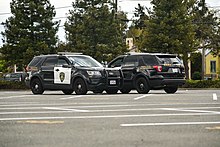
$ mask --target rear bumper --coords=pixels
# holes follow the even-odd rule
[[[184,79],[163,79],[161,84],[167,86],[171,85],[175,85],[180,86],[185,84],[186,82],[186,80]]]
[[[151,79],[150,78],[149,83],[152,88],[162,88],[168,86],[181,86],[185,84],[186,82],[187,81],[183,78],[174,79],[158,78],[154,78],[156,79]]]

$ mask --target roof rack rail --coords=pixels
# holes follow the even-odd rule
[[[59,55],[82,55],[84,53],[80,53],[70,52],[58,52]]]

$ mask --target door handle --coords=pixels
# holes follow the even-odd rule
[[[60,70],[58,69],[54,70],[58,72]]]

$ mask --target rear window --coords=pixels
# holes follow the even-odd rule
[[[30,63],[29,62],[29,66],[36,66],[39,62],[41,58],[42,57],[34,57]]]
[[[159,55],[161,56],[157,56],[163,64],[182,64],[181,60],[177,57],[176,56],[172,56],[166,55],[168,56],[164,55]]]

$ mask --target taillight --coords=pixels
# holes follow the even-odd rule
[[[155,65],[157,66],[153,66],[153,67],[157,72],[161,72],[162,70],[162,66],[161,66]]]

